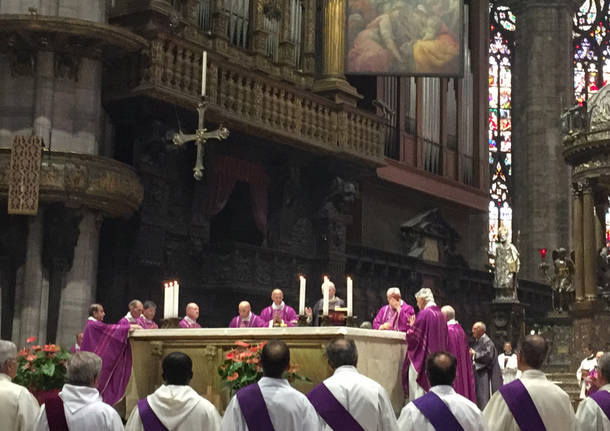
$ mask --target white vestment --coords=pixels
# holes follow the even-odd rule
[[[187,431],[199,429],[209,431],[220,431],[221,418],[215,407],[188,385],[162,385],[152,394],[146,397],[151,409],[166,428],[173,431]],[[125,431],[144,431],[137,405],[132,411],[125,427]]]
[[[25,387],[12,383],[10,377],[4,373],[0,373],[0,418],[1,429],[20,431],[30,431],[35,423],[40,408],[38,403],[31,393]]]
[[[589,397],[588,397],[579,404],[576,415],[580,431],[610,431],[610,421],[597,402]],[[610,383],[601,387],[599,391],[604,390],[610,392]]]
[[[321,424],[316,411],[307,398],[302,393],[291,387],[287,380],[263,377],[258,383],[267,407],[272,424],[276,431],[321,431]],[[224,414],[221,427],[221,431],[249,431],[236,396],[233,396]]]
[[[591,356],[582,360],[580,365],[577,371],[576,376],[579,383],[581,389],[580,394],[580,400],[585,399],[586,384],[583,378],[582,380],[582,371],[584,370],[588,371],[592,371],[597,364],[597,360],[593,354]]]
[[[430,391],[435,393],[446,405],[465,431],[486,431],[487,429],[481,413],[476,404],[455,392],[451,386],[443,385],[432,386]],[[398,427],[400,431],[436,431],[432,424],[428,420],[414,404],[411,402],[404,407],[398,420]]]
[[[324,384],[337,400],[351,415],[365,431],[398,431],[396,417],[387,393],[383,387],[373,380],[359,373],[354,366],[342,366],[337,368],[332,376],[324,380]],[[324,431],[332,431],[332,428],[321,419]]]
[[[502,374],[503,380],[503,384],[506,384],[520,377],[521,373],[518,369],[517,360],[516,354],[508,355],[501,353],[498,357],[498,361]]]
[[[539,370],[530,369],[523,372],[520,379],[528,392],[547,430],[576,431],[577,427],[576,420],[569,396],[558,386],[548,381],[544,373]],[[516,431],[520,430],[501,393],[497,391],[492,397],[483,412],[485,419],[490,430],[497,431]]]
[[[113,407],[103,402],[101,397],[97,389],[90,387],[65,384],[59,395],[63,402],[67,425],[70,430],[88,430],[123,431],[123,424],[119,415]],[[40,409],[40,413],[33,431],[49,431],[45,408],[45,404]]]

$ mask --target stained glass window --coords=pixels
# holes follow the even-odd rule
[[[512,148],[512,91],[511,87],[514,41],[514,34],[516,27],[516,18],[509,8],[491,0],[490,5],[490,34],[489,67],[489,162],[491,183],[490,188],[489,219],[489,249],[493,251],[499,228],[503,226],[508,230],[510,239],[512,236],[512,217],[511,186],[512,164],[511,152]]]
[[[590,96],[596,92],[610,80],[610,18],[609,12],[610,0],[585,0],[573,18],[574,69],[574,92],[576,101],[581,104],[586,102]],[[605,216],[606,226],[606,241],[610,246],[610,208]]]

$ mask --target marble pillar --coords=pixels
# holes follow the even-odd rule
[[[539,0],[535,1],[507,0],[503,4],[509,5],[517,17],[516,42],[512,84],[513,104],[512,124],[513,136],[513,241],[519,243],[522,265],[519,277],[544,282],[543,276],[538,268],[537,250],[541,248],[552,250],[560,247],[569,248],[569,192],[570,174],[562,155],[560,116],[564,108],[572,104],[573,96],[572,32],[574,11],[582,2],[571,0]]]
[[[583,189],[583,211],[582,216],[583,230],[584,280],[584,296],[586,301],[595,301],[597,297],[596,287],[597,283],[596,265],[597,261],[596,256],[595,225],[594,202],[593,191],[591,186],[588,182]]]
[[[74,343],[76,334],[83,331],[88,315],[88,306],[95,301],[95,294],[97,275],[100,218],[95,212],[88,210],[83,210],[83,218],[79,226],[80,234],[74,250],[74,256],[71,268],[65,276],[60,302],[57,337],[57,343],[66,347],[70,346]]]
[[[573,205],[572,220],[572,226],[573,230],[572,235],[572,240],[575,257],[575,274],[574,276],[575,292],[576,301],[581,302],[584,298],[585,294],[584,289],[584,265],[583,242],[583,223],[582,225],[583,216],[582,185],[576,182],[572,187]]]

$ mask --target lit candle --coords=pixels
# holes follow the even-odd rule
[[[299,315],[304,315],[305,313],[305,305],[306,285],[306,281],[305,277],[301,275],[300,277],[299,275],[300,281],[299,303]]]
[[[166,319],[170,317],[171,317],[172,304],[171,303],[173,300],[173,295],[170,289],[169,284],[170,283],[164,283],[164,318]]]
[[[347,278],[347,316],[352,318],[353,314],[353,281],[349,275]]]
[[[207,60],[207,53],[204,49],[202,56],[202,69],[201,90],[201,95],[204,96],[206,95],[206,80]]]
[[[325,277],[325,281],[322,286],[323,294],[323,316],[328,316],[329,312],[329,288],[328,279],[329,278]]]
[[[173,307],[172,313],[172,317],[178,317],[179,296],[179,285],[178,281],[174,281],[173,294],[173,299],[172,303]]]

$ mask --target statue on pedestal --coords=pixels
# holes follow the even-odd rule
[[[493,286],[496,290],[496,299],[507,300],[517,300],[517,277],[520,267],[519,253],[517,249],[508,238],[508,231],[503,225],[498,232],[498,240],[496,243],[495,252],[492,256],[495,261],[495,273]]]
[[[553,273],[549,272],[550,266],[545,261],[539,266],[542,271],[550,283],[553,293],[553,307],[554,311],[568,311],[569,307],[573,300],[575,289],[573,280],[574,270],[574,264],[573,259],[565,248],[560,248],[552,251],[553,267]]]

